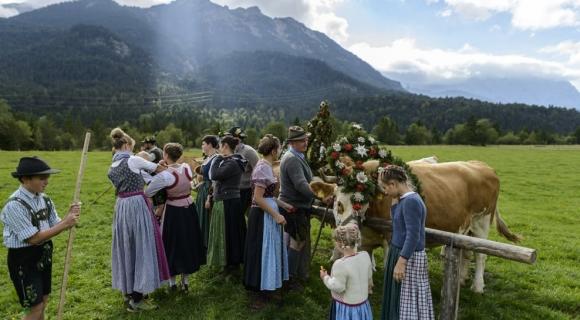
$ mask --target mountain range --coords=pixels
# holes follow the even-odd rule
[[[263,15],[257,7],[231,10],[227,7],[217,5],[207,0],[178,0],[168,4],[155,6],[146,9],[122,6],[111,0],[83,0],[53,5],[11,17],[8,21],[32,26],[68,29],[79,24],[101,26],[111,31],[128,43],[143,48],[162,71],[183,78],[197,74],[209,60],[219,58],[237,52],[268,51],[323,61],[332,68],[354,79],[381,89],[394,90],[403,90],[399,83],[386,78],[368,64],[342,47],[322,33],[311,30],[292,18],[271,18]]]
[[[371,125],[384,114],[377,113],[380,109],[391,113],[403,110],[412,116],[399,118],[403,125],[420,120],[428,124],[439,110],[428,110],[428,105],[444,109],[448,119],[437,119],[437,129],[444,130],[476,114],[494,119],[506,112],[510,114],[509,129],[544,128],[548,130],[570,130],[580,124],[580,114],[555,108],[545,111],[551,115],[549,125],[542,124],[542,110],[494,103],[499,102],[522,102],[546,105],[578,106],[569,83],[538,81],[531,79],[480,79],[441,85],[402,80],[406,88],[392,76],[385,76],[322,33],[310,29],[292,18],[269,18],[256,7],[232,9],[206,0],[177,0],[171,3],[144,8],[122,6],[111,0],[79,0],[28,11],[0,21],[0,96],[19,111],[32,112],[83,107],[107,106],[109,123],[118,120],[118,107],[146,109],[153,105],[204,103],[220,107],[237,107],[262,105],[286,108],[286,116],[306,118],[312,115],[313,110],[302,110],[303,105],[316,105],[322,98],[338,102],[339,117]],[[470,99],[430,99],[410,92],[436,97],[461,96],[495,102],[488,104]],[[535,115],[518,126],[513,124],[533,111]],[[568,95],[568,100],[554,100]],[[209,98],[204,92],[213,92]],[[550,96],[545,90],[556,93]]]
[[[461,97],[477,99],[497,103],[522,103],[543,106],[556,106],[580,109],[580,93],[569,81],[549,79],[530,76],[526,77],[519,76],[509,77],[475,77],[463,79],[440,81],[436,83],[424,80],[419,77],[399,77],[392,74],[393,78],[401,80],[405,89],[411,92],[434,97]]]

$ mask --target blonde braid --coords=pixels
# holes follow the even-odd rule
[[[356,250],[360,242],[360,233],[358,227],[353,224],[352,225],[340,226],[334,230],[333,235],[334,240],[338,242],[341,246],[341,248],[351,248]]]

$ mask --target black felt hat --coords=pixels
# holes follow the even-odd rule
[[[16,178],[26,176],[42,175],[53,174],[61,171],[57,169],[51,169],[47,163],[35,156],[36,157],[25,157],[21,158],[15,172],[11,172],[12,176]]]
[[[232,127],[228,132],[228,134],[240,139],[245,139],[246,137],[246,135],[244,131],[241,127],[235,126],[236,127]]]
[[[143,141],[140,142],[144,143],[148,143],[155,144],[156,142],[156,138],[153,136],[148,136],[150,137],[146,137]]]

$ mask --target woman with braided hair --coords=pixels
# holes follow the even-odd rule
[[[354,224],[350,224],[345,226],[340,226],[335,229],[333,233],[336,248],[343,254],[342,258],[335,261],[330,276],[322,266],[320,272],[320,277],[326,286],[331,292],[332,298],[332,302],[329,315],[329,319],[345,320],[372,319],[372,311],[368,299],[368,295],[372,290],[373,283],[372,276],[372,265],[370,257],[366,251],[357,252],[357,247],[360,242],[360,233],[358,227]]]
[[[428,276],[427,259],[425,251],[425,231],[426,207],[419,194],[413,191],[413,187],[404,169],[400,166],[390,165],[379,172],[379,183],[386,194],[398,199],[398,203],[391,207],[393,232],[385,269],[384,290],[381,319],[395,320],[400,319],[434,319],[432,300]]]

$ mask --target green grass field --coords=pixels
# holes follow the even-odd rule
[[[488,258],[485,276],[486,292],[482,295],[474,294],[466,287],[462,289],[459,314],[461,319],[580,319],[580,196],[578,187],[580,183],[580,147],[465,147],[431,146],[427,147],[394,147],[393,152],[407,161],[436,154],[441,161],[469,160],[475,159],[484,161],[496,169],[501,181],[500,209],[511,230],[526,237],[520,245],[538,249],[538,259],[536,265],[527,265],[492,257]],[[74,243],[73,258],[68,285],[65,319],[325,319],[330,299],[328,292],[318,277],[319,265],[331,266],[327,261],[331,247],[330,230],[325,229],[311,269],[311,278],[304,292],[288,294],[283,308],[272,306],[260,312],[251,312],[247,307],[247,297],[239,277],[225,279],[206,267],[191,277],[190,295],[168,294],[162,290],[152,295],[161,308],[154,312],[132,315],[124,310],[121,295],[111,289],[110,258],[111,228],[114,198],[112,190],[97,202],[90,204],[110,185],[106,176],[111,153],[95,152],[89,155],[82,192],[83,212]],[[73,195],[75,181],[80,159],[80,152],[3,152],[0,167],[0,199],[7,199],[18,186],[18,182],[10,176],[21,156],[37,154],[48,161],[50,165],[64,171],[51,178],[47,191],[54,201],[62,216]],[[21,309],[9,278],[6,263],[6,250],[3,246],[0,251],[0,319],[17,319],[21,317]],[[55,320],[62,274],[67,234],[62,234],[55,239],[52,298],[48,310],[49,318]],[[438,315],[442,275],[442,263],[438,250],[430,250],[429,255],[431,286]],[[381,263],[374,276],[376,288],[370,300],[376,318],[380,313],[383,271]],[[493,228],[489,239],[505,242]],[[317,221],[313,220],[313,238],[318,229]],[[375,251],[375,255],[382,263],[382,254]]]

